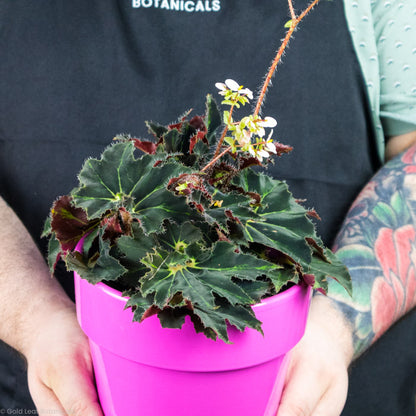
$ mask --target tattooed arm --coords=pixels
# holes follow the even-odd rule
[[[392,139],[387,146],[387,157],[391,159],[369,183],[354,203],[334,246],[337,254],[348,267],[352,275],[355,294],[352,299],[346,296],[333,285],[331,295],[338,303],[353,328],[354,355],[357,356],[376,340],[395,322],[416,305],[416,157],[415,132]],[[394,157],[404,147],[409,146],[408,150]]]
[[[391,139],[386,150],[388,161],[384,166],[365,187],[351,208],[337,238],[335,248],[338,256],[348,265],[353,281],[353,299],[336,285],[330,284],[329,296],[318,295],[313,298],[308,323],[304,337],[292,352],[292,357],[280,406],[277,416],[339,416],[344,406],[348,388],[348,368],[353,359],[371,346],[380,336],[402,316],[416,305],[416,131],[411,133]]]

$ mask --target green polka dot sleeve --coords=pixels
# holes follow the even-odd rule
[[[416,129],[416,0],[344,0],[345,11],[353,42],[362,71],[365,79],[378,141],[378,150],[381,161],[384,157],[384,137],[388,137],[403,134]]]
[[[380,117],[386,136],[393,136],[403,134],[416,129],[416,1],[408,0],[376,0],[373,5],[374,26],[378,52],[380,72]]]

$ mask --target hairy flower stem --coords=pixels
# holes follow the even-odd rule
[[[287,32],[285,37],[282,42],[274,59],[267,74],[264,82],[253,114],[258,115],[260,111],[266,94],[273,76],[284,52],[295,30],[298,25],[302,20],[312,9],[320,0],[313,0],[305,10],[297,17],[296,16],[293,7],[292,1],[288,0],[289,7],[292,19],[290,28]]]
[[[293,20],[297,19],[296,18],[296,16],[293,5],[292,0],[288,0],[289,8],[292,21]]]
[[[258,116],[266,94],[273,76],[284,52],[292,36],[298,25],[320,0],[312,0],[308,7],[298,16],[296,16],[292,0],[288,0],[288,2],[291,18],[291,24],[279,48],[267,74],[264,82],[254,111],[253,116]],[[220,138],[213,158],[201,171],[202,172],[206,171],[218,161],[223,156],[231,150],[231,145],[221,152],[224,140],[228,131],[228,128],[231,123],[234,105],[230,108],[228,121],[224,128]]]
[[[227,148],[213,158],[205,167],[201,169],[201,172],[203,172],[207,170],[212,166],[220,159],[232,149],[231,146],[228,146]]]

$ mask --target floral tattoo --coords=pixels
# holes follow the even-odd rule
[[[416,305],[416,145],[386,164],[374,177],[364,189],[353,204],[336,240],[334,249],[339,257],[348,267],[352,276],[354,296],[350,298],[334,285],[330,286],[330,295],[336,300],[354,328],[354,348],[357,356],[376,340],[397,320]]]

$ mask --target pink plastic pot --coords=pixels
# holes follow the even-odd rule
[[[247,329],[243,334],[234,328],[229,329],[230,338],[233,344],[209,340],[204,335],[195,333],[192,323],[187,319],[181,330],[162,328],[157,317],[153,316],[141,323],[133,322],[131,309],[124,309],[126,301],[119,292],[103,284],[92,285],[75,274],[75,284],[78,319],[82,328],[89,338],[98,391],[102,407],[106,416],[163,416],[167,415],[196,416],[274,416],[279,402],[288,360],[288,353],[303,335],[310,302],[311,288],[295,286],[254,306],[255,314],[263,323],[264,337],[255,330]]]

